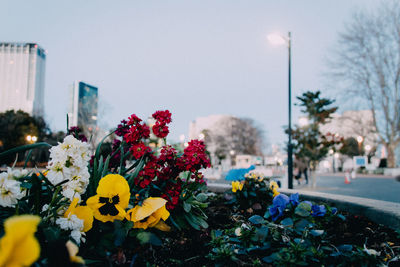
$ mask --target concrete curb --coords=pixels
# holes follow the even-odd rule
[[[400,230],[400,204],[392,202],[356,197],[346,196],[333,194],[314,192],[300,190],[280,189],[278,191],[287,194],[299,193],[301,200],[310,200],[316,202],[324,202],[341,210],[349,212],[355,215],[363,215],[376,223],[384,225],[395,230]],[[224,192],[227,190],[231,189],[231,185],[227,184],[218,184],[209,184],[208,189],[213,192],[220,193]]]

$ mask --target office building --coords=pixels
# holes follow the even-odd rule
[[[0,42],[0,113],[9,110],[22,110],[34,116],[44,116],[44,97],[45,75],[46,51],[34,43],[6,43]]]
[[[70,88],[69,105],[68,113],[69,119],[69,126],[78,126],[86,131],[91,131],[96,129],[97,123],[98,101],[98,88],[96,87],[80,81],[76,81]]]

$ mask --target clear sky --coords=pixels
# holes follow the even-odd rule
[[[373,7],[379,4],[379,0],[279,0],[208,0],[110,1],[94,0],[42,1],[0,0],[0,41],[35,42],[47,50],[45,97],[46,119],[53,130],[65,129],[68,98],[68,88],[74,80],[81,80],[99,87],[100,103],[100,124],[109,128],[116,126],[118,122],[133,113],[145,118],[157,109],[168,109],[174,114],[170,138],[177,141],[180,134],[187,135],[189,122],[198,117],[214,114],[228,114],[251,118],[258,122],[266,133],[269,143],[284,143],[286,139],[282,129],[288,122],[287,85],[287,48],[270,46],[266,37],[271,32],[292,33],[292,81],[293,99],[304,91],[320,89],[324,92],[325,85],[321,75],[326,65],[324,59],[354,11],[363,6]],[[297,123],[298,108],[294,107],[293,121]]]

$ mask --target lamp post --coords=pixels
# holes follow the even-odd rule
[[[288,158],[287,163],[288,161],[288,188],[293,190],[293,153],[292,148],[293,150],[292,144],[291,111],[291,32],[288,32],[287,38],[279,34],[269,34],[267,37],[270,43],[277,45],[282,45],[286,44],[288,48],[288,146],[287,150],[288,154],[287,156]]]
[[[361,136],[358,136],[357,139],[358,147],[360,156],[361,155],[363,154],[362,151],[363,153],[362,148],[362,143],[364,140],[365,139]]]

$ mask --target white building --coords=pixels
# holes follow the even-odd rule
[[[375,148],[378,144],[377,138],[378,139],[373,121],[373,115],[371,110],[349,110],[345,111],[341,114],[336,113],[332,115],[332,119],[327,123],[321,126],[320,130],[324,134],[330,133],[344,138],[348,138],[352,137],[356,139],[360,137],[364,146],[368,145]]]
[[[80,81],[75,81],[70,88],[69,93],[68,118],[69,118],[69,127],[74,126],[78,126],[83,129],[91,131],[95,129],[97,125],[98,105],[98,88],[96,87]]]
[[[0,43],[0,113],[9,110],[22,110],[34,116],[44,116],[44,96],[45,74],[45,70],[46,52],[35,43]]]
[[[217,114],[219,115],[212,115],[205,117],[199,117],[195,119],[197,120],[192,121],[189,126],[189,137],[188,135],[189,140],[195,139],[199,139],[200,134],[205,130],[211,130],[215,131],[218,130],[218,123],[223,119],[233,117],[229,115],[223,115]]]

